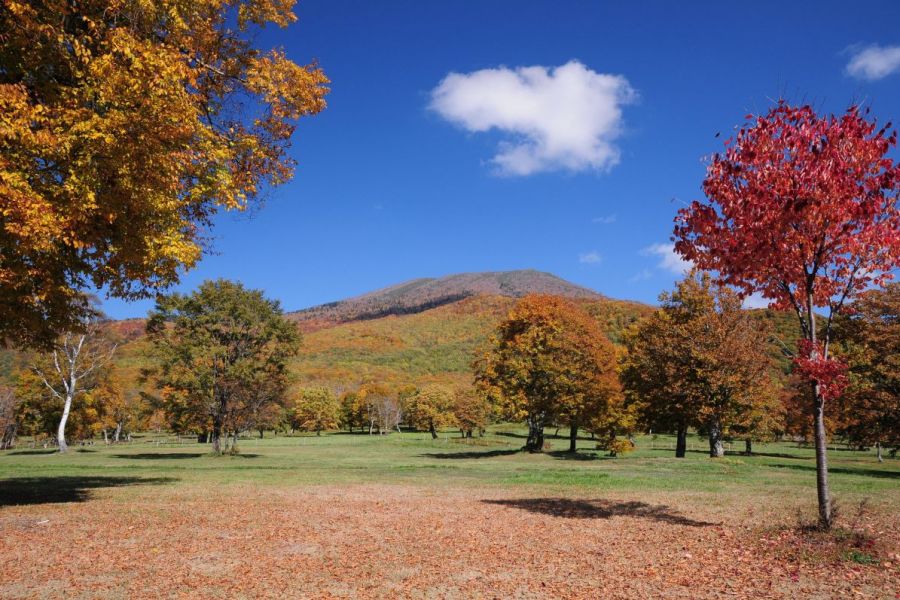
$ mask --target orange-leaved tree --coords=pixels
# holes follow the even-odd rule
[[[685,437],[688,426],[701,427],[708,431],[711,457],[724,455],[723,438],[733,426],[752,427],[754,413],[774,399],[771,378],[772,362],[768,354],[767,336],[759,321],[742,309],[738,294],[724,286],[714,286],[709,275],[692,275],[679,282],[673,292],[661,294],[662,308],[626,333],[627,355],[623,362],[622,377],[631,403],[639,407],[645,425],[660,430],[676,431],[676,456],[683,457],[685,453]]]
[[[528,423],[528,435],[525,449],[532,452],[541,452],[544,445],[544,426],[564,416],[570,426],[572,451],[579,427],[586,426],[595,415],[605,410],[608,402],[621,393],[616,371],[615,351],[595,320],[572,301],[557,296],[529,295],[520,300],[499,325],[491,340],[490,348],[475,360],[476,383],[482,392],[492,398],[504,418]]]
[[[0,341],[49,346],[59,333],[82,324],[91,308],[80,291],[92,285],[124,299],[148,297],[176,282],[181,272],[198,262],[212,215],[221,209],[244,209],[268,186],[282,184],[292,176],[293,160],[286,154],[296,119],[323,110],[328,80],[316,64],[297,65],[279,49],[265,50],[255,46],[255,30],[269,24],[283,27],[295,21],[291,0],[48,0],[39,2],[10,0],[0,3]]]

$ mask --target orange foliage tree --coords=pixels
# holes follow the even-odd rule
[[[872,445],[876,447],[878,461],[882,461],[882,448],[886,446],[895,449],[900,447],[900,283],[891,283],[880,289],[869,290],[853,303],[851,310],[836,321],[835,336],[839,343],[837,351],[849,365],[851,384],[838,403],[839,424],[837,429],[849,442],[861,446]]]
[[[0,339],[49,344],[58,332],[77,326],[91,310],[79,291],[90,283],[122,298],[148,297],[178,280],[180,271],[198,262],[211,216],[219,209],[244,209],[266,186],[282,184],[292,176],[293,161],[286,153],[296,118],[323,110],[328,80],[316,64],[296,65],[279,49],[265,51],[254,46],[255,30],[269,24],[283,27],[295,21],[291,0],[52,0],[33,2],[11,0],[0,3]]]
[[[630,402],[640,407],[644,424],[655,429],[677,433],[676,456],[684,457],[687,428],[693,426],[707,429],[711,456],[718,457],[724,454],[723,437],[732,426],[751,426],[753,412],[773,400],[767,337],[760,327],[761,323],[742,310],[740,297],[727,287],[713,286],[708,275],[686,277],[673,292],[661,294],[662,308],[630,330],[626,336],[627,356],[624,361],[622,376]]]
[[[542,295],[529,295],[522,299],[499,325],[487,351],[475,360],[476,385],[496,403],[502,416],[512,420],[525,420],[529,430],[525,449],[538,453],[544,448],[544,426],[565,416],[570,426],[573,450],[578,428],[587,424],[596,414],[604,411],[608,403],[620,393],[616,370],[615,351],[594,319],[572,302],[561,297]]]

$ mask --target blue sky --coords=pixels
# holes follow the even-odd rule
[[[227,214],[215,219],[214,253],[184,277],[178,291],[190,291],[206,278],[227,277],[261,289],[291,310],[340,299],[405,280],[460,272],[532,268],[548,271],[611,296],[651,302],[678,277],[679,262],[665,252],[675,210],[700,195],[705,156],[715,152],[747,113],[766,111],[778,97],[811,104],[823,112],[840,112],[852,101],[864,101],[882,121],[900,119],[900,2],[727,2],[461,1],[393,1],[305,0],[296,7],[300,21],[286,30],[266,30],[258,39],[263,46],[282,46],[297,63],[316,58],[333,81],[327,111],[299,123],[292,152],[300,163],[293,181],[272,191],[265,205],[250,216]],[[104,309],[114,318],[144,316],[153,301],[127,302],[106,299]]]

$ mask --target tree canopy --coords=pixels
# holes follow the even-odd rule
[[[193,294],[162,296],[147,321],[147,332],[152,342],[151,352],[157,366],[149,373],[158,388],[175,429],[211,433],[214,452],[222,451],[222,434],[254,427],[253,419],[265,405],[283,401],[288,379],[287,360],[298,351],[300,336],[295,325],[283,317],[278,301],[266,299],[260,291],[245,289],[241,284],[224,280],[206,281]]]
[[[756,414],[770,407],[775,398],[770,372],[772,364],[768,354],[768,340],[758,321],[742,310],[739,295],[724,286],[714,286],[709,275],[692,275],[678,283],[674,291],[660,295],[662,309],[640,322],[626,334],[627,356],[623,362],[622,378],[631,402],[638,407],[645,425],[658,430],[678,432],[679,443],[675,453],[684,456],[684,435],[688,427],[703,427],[709,434],[711,455],[723,455],[722,439],[732,426],[742,426],[746,430],[763,421]]]
[[[846,382],[843,366],[828,356],[832,321],[847,301],[869,286],[886,283],[900,264],[900,167],[888,154],[897,141],[897,133],[868,119],[868,111],[854,106],[841,116],[820,116],[809,106],[794,107],[782,100],[765,115],[751,116],[734,139],[727,140],[723,154],[715,154],[703,186],[707,198],[679,211],[674,231],[676,251],[703,269],[716,272],[721,280],[748,293],[757,292],[772,300],[776,307],[795,311],[804,336],[795,364],[810,383],[816,447],[819,520],[823,527],[831,527],[832,515],[828,484],[825,415],[825,400],[838,398]],[[816,308],[827,310],[821,336],[816,323]]]
[[[171,285],[200,258],[211,216],[221,209],[243,209],[269,187],[291,178],[294,163],[287,153],[296,118],[323,110],[328,80],[315,63],[302,66],[290,61],[280,49],[264,50],[255,46],[255,31],[269,23],[283,28],[295,20],[291,0],[105,0],[26,2],[12,0],[0,6],[0,339],[49,345],[57,334],[82,322],[90,308],[79,292],[89,285],[126,299],[147,297]]]
[[[499,325],[487,351],[475,360],[476,382],[482,392],[492,398],[505,418],[518,421],[525,420],[530,430],[525,448],[531,451],[542,451],[544,443],[544,426],[565,414],[573,423],[584,424],[596,413],[605,409],[606,403],[620,393],[616,370],[615,350],[594,319],[574,303],[561,297],[542,295],[528,295],[519,302]]]

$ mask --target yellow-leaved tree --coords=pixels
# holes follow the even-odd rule
[[[181,272],[199,260],[212,214],[221,209],[244,209],[268,186],[278,185],[292,177],[293,161],[286,153],[297,118],[322,111],[329,81],[316,64],[297,65],[279,49],[263,50],[254,45],[254,30],[269,24],[285,27],[294,21],[293,0],[52,0],[33,2],[10,0],[0,4],[0,341],[46,345],[83,320],[91,310],[81,291],[92,285],[124,299],[147,297],[177,281]]]

